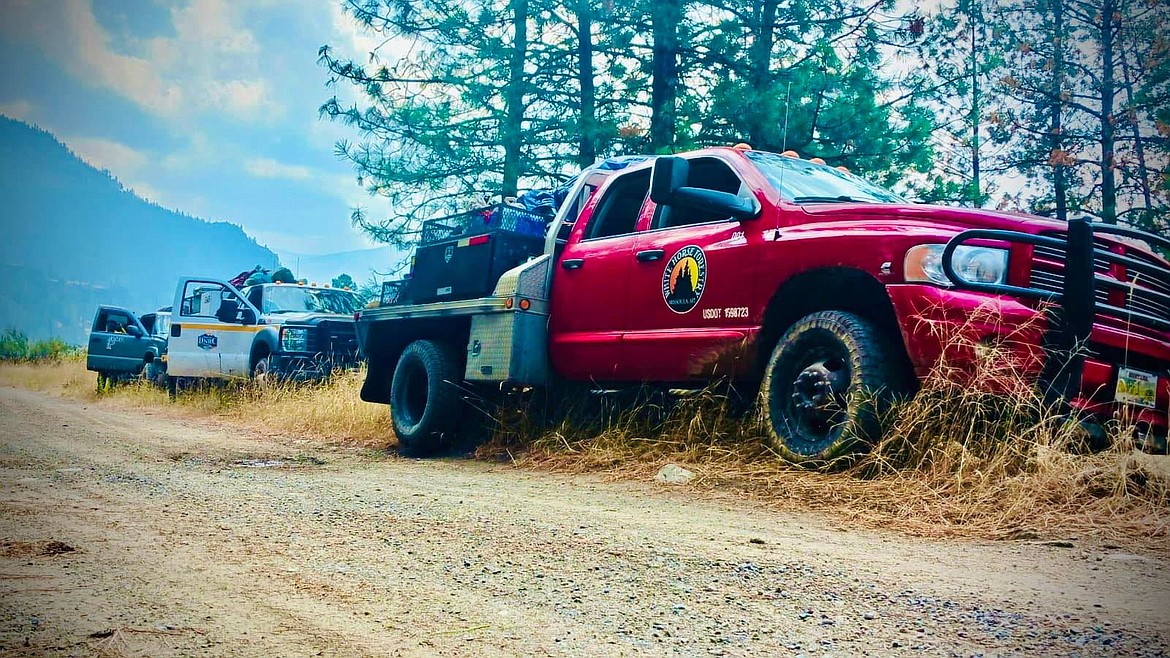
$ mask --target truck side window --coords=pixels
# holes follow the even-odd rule
[[[743,185],[739,177],[729,165],[717,158],[707,157],[690,160],[686,186],[713,190],[737,195],[741,195]],[[652,228],[667,228],[728,220],[728,216],[677,206],[667,207],[659,206],[656,210]]]
[[[646,170],[624,175],[615,180],[601,200],[587,229],[585,239],[595,239],[633,233],[642,207],[649,191],[650,171]]]
[[[107,333],[127,333],[126,328],[130,323],[129,317],[124,314],[112,311],[104,311],[100,314],[95,327],[95,331]]]
[[[224,299],[233,299],[239,306],[243,306],[238,298],[222,286],[218,284],[207,282],[189,281],[184,288],[181,310],[182,315],[188,316],[212,318],[218,318],[219,308]]]

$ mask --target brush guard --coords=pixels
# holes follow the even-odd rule
[[[1068,410],[1069,402],[1079,395],[1093,325],[1098,315],[1114,316],[1134,325],[1156,332],[1170,332],[1170,269],[1153,260],[1139,258],[1115,251],[1116,246],[1096,239],[1099,234],[1142,241],[1170,254],[1170,239],[1129,227],[1095,224],[1087,217],[1071,219],[1064,234],[1039,235],[1007,230],[976,229],[960,232],[947,243],[941,261],[942,269],[957,289],[1038,300],[1044,303],[1049,327],[1044,346],[1046,357],[1041,382],[1046,399]],[[1063,257],[1063,270],[1052,275],[1046,286],[1037,285],[1036,277],[1032,275],[1028,286],[974,282],[963,278],[954,270],[953,257],[958,247],[975,240],[1029,245],[1034,255],[1038,251]],[[1124,291],[1128,308],[1108,303],[1112,291]],[[1121,279],[1103,273],[1116,274],[1119,270],[1123,272]]]

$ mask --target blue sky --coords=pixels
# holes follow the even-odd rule
[[[349,165],[335,158],[332,145],[340,138],[358,138],[350,128],[318,119],[317,109],[328,96],[325,71],[315,62],[322,43],[362,59],[381,41],[361,32],[332,0],[0,0],[0,112],[49,130],[86,161],[111,172],[145,199],[198,216],[237,223],[262,243],[281,251],[308,254],[330,253],[369,246],[368,241],[348,224],[351,208],[357,204],[376,214],[389,210],[384,199],[372,198],[357,185]]]

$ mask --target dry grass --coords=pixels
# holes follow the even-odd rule
[[[372,448],[384,448],[393,443],[388,414],[384,406],[361,402],[359,394],[365,372],[343,373],[322,384],[284,384],[265,386],[236,382],[181,391],[176,401],[171,404],[165,391],[142,382],[123,383],[104,391],[97,390],[95,373],[86,371],[84,360],[68,360],[54,363],[30,364],[0,363],[0,384],[59,394],[108,406],[130,409],[168,408],[184,416],[212,418],[271,433],[308,437],[335,443]]]
[[[36,391],[63,393],[73,395],[82,395],[86,392],[92,392],[95,387],[95,374],[86,370],[84,359],[73,359],[44,362],[16,362],[6,361],[0,362],[0,385],[23,388]]]
[[[525,428],[504,428],[476,453],[483,458],[507,458],[522,466],[569,472],[597,472],[623,478],[649,479],[663,464],[676,463],[697,473],[692,486],[736,494],[788,510],[825,512],[864,527],[894,529],[918,536],[958,536],[997,539],[1049,539],[1083,537],[1165,551],[1170,530],[1170,477],[1134,452],[1132,442],[1118,429],[1113,448],[1094,454],[1070,451],[1079,438],[1072,429],[1028,408],[1036,399],[959,392],[937,387],[895,407],[887,417],[887,435],[881,444],[833,472],[814,472],[785,462],[769,447],[759,418],[733,418],[716,395],[704,394],[669,411],[665,423],[647,422],[645,410],[626,411],[604,431],[583,431],[565,424],[543,433],[525,434]]]
[[[1108,429],[1112,447],[1096,454],[1088,450],[1080,427],[1062,420],[1057,408],[1041,396],[1022,364],[1034,356],[1035,335],[1020,327],[1018,340],[991,347],[972,345],[955,336],[946,336],[947,354],[913,399],[895,404],[883,417],[883,440],[866,453],[836,463],[832,473],[817,473],[785,462],[769,446],[760,416],[733,417],[724,398],[709,391],[666,409],[648,401],[626,409],[600,431],[585,431],[566,423],[547,431],[536,430],[519,417],[502,417],[494,439],[477,451],[482,458],[508,458],[522,465],[571,472],[591,471],[646,480],[665,463],[681,464],[697,474],[692,486],[734,493],[787,509],[821,511],[862,526],[900,530],[914,535],[1030,539],[1085,537],[1165,552],[1170,541],[1170,468],[1159,468],[1155,459],[1135,452],[1132,427],[1116,421]]]

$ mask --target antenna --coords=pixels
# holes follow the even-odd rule
[[[791,89],[792,83],[790,79],[787,84],[784,123],[783,128],[781,153],[787,152],[787,136],[789,124],[790,111]],[[779,188],[778,192],[783,196],[784,182],[784,178],[786,171],[786,165],[780,169]],[[774,240],[778,239],[779,235],[779,229],[780,215],[776,212],[775,219],[776,223],[774,229]],[[781,154],[781,158],[786,157]]]

